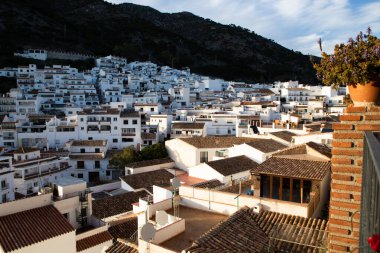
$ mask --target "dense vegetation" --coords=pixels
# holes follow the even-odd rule
[[[186,12],[170,14],[162,13],[148,7],[130,4],[113,5],[102,0],[1,0],[0,5],[0,51],[3,57],[10,57],[14,51],[24,48],[41,48],[67,50],[98,55],[105,55],[112,54],[126,57],[130,60],[150,60],[159,64],[172,66],[178,68],[189,66],[193,72],[220,77],[230,80],[240,80],[250,82],[271,82],[277,80],[297,79],[303,82],[316,83],[315,73],[309,61],[309,57],[285,48],[271,40],[262,37],[247,29],[231,25],[222,25]]]
[[[111,158],[110,163],[112,165],[122,170],[124,170],[126,165],[135,162],[155,159],[164,158],[168,156],[168,154],[166,150],[165,145],[161,143],[157,143],[144,148],[140,151],[137,151],[133,146],[125,148],[122,153],[120,153]]]

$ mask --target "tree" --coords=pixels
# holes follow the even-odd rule
[[[133,146],[132,146],[125,148],[122,153],[116,155],[111,158],[110,163],[112,165],[122,170],[124,170],[125,166],[130,163],[140,161],[141,159],[141,155],[137,152]]]
[[[167,151],[164,144],[162,143],[157,143],[144,148],[144,149],[140,152],[143,160],[148,160],[162,158],[167,157],[168,155]]]

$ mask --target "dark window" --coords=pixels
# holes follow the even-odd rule
[[[284,200],[289,201],[290,199],[290,178],[283,178],[282,191],[282,200]]]
[[[135,140],[132,138],[122,138],[122,142],[132,142]]]
[[[261,175],[261,180],[260,184],[261,190],[260,188],[261,196],[261,197],[268,198],[270,197],[270,177],[265,175]]]
[[[106,172],[106,176],[110,176],[111,174],[111,173],[108,169]]]
[[[113,143],[117,143],[118,141],[118,139],[113,139]]]
[[[303,203],[309,203],[310,199],[311,183],[311,181],[305,180],[303,180]]]
[[[85,149],[83,148],[81,148],[80,151],[80,153],[85,153]]]
[[[95,153],[100,153],[100,148],[95,148]]]
[[[96,161],[94,162],[95,168],[100,168],[100,161]]]
[[[292,194],[292,201],[295,202],[300,203],[300,180],[298,179],[293,179]]]
[[[78,173],[78,177],[77,175],[78,178],[83,178],[83,173]]]
[[[128,120],[124,120],[123,122],[124,124],[128,124]]]
[[[272,197],[274,199],[279,199],[280,197],[280,177],[273,176],[273,180]]]
[[[133,120],[132,122],[135,126],[137,124],[137,120]]]
[[[207,162],[208,162],[208,152],[200,152],[200,163]]]
[[[150,111],[153,112],[154,112],[154,108],[150,108]]]
[[[84,169],[84,161],[77,161],[77,168],[80,169]]]

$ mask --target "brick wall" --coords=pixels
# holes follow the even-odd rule
[[[360,214],[361,186],[361,182],[363,146],[363,135],[364,131],[380,131],[380,107],[348,107],[343,115],[340,116],[340,122],[333,125],[334,132],[332,146],[332,172],[329,219],[329,252],[358,252],[359,226]],[[351,218],[353,221],[353,231],[351,231]]]

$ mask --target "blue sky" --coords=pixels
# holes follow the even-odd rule
[[[215,21],[225,24],[234,24],[247,28],[288,48],[307,54],[320,55],[317,43],[318,38],[322,38],[324,50],[328,52],[332,51],[334,45],[342,42],[346,42],[349,37],[353,37],[357,35],[359,31],[365,31],[369,25],[376,35],[380,36],[380,0],[376,1],[322,0],[202,0],[108,0],[109,2],[118,3],[130,2],[137,4],[150,6],[162,12],[166,12],[170,13],[184,11],[188,11],[205,18],[209,18]]]

